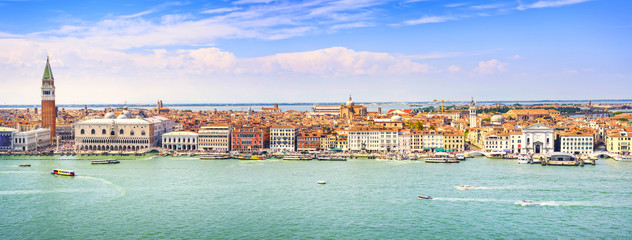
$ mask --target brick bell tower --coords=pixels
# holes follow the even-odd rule
[[[41,93],[42,100],[41,107],[41,118],[42,128],[49,128],[51,131],[51,143],[55,142],[56,130],[56,118],[57,114],[55,102],[55,93],[54,78],[51,69],[48,56],[42,80]]]

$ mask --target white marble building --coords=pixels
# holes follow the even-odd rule
[[[554,147],[555,133],[554,128],[537,123],[533,125],[526,127],[522,129],[524,144],[522,146],[521,150],[522,153],[537,154],[549,154],[554,152]]]

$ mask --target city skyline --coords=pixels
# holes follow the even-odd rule
[[[0,53],[0,68],[3,73],[0,104],[36,104],[40,98],[38,89],[48,54],[56,77],[58,104],[99,104],[127,102],[150,103],[158,99],[173,103],[209,103],[336,102],[351,94],[358,102],[421,102],[436,99],[466,100],[470,98],[491,100],[588,99],[629,99],[628,89],[632,86],[632,71],[626,67],[630,62],[631,18],[626,12],[631,3],[624,1],[576,0],[526,1],[371,1],[306,1],[296,2],[256,0],[240,0],[216,3],[176,2],[127,3],[119,2],[70,4],[66,2],[0,2]]]

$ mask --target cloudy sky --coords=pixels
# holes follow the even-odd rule
[[[39,104],[39,89],[47,55],[50,56],[57,89],[57,104],[116,103],[124,102],[150,104],[161,98],[165,103],[304,102],[344,102],[350,93],[357,102],[385,101],[426,101],[434,99],[466,100],[472,97],[483,100],[596,99],[632,99],[632,0],[523,0],[509,1],[487,0],[321,0],[286,1],[276,0],[166,1],[82,1],[0,0],[0,104]]]

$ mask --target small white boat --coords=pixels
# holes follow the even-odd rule
[[[468,185],[462,185],[455,187],[455,188],[459,190],[464,190],[475,189],[476,187]]]
[[[528,200],[522,200],[520,201],[515,202],[516,205],[527,206],[538,206],[542,204],[534,201]]]
[[[520,164],[527,164],[531,161],[531,157],[529,155],[525,154],[520,154],[517,161]]]
[[[322,180],[320,180],[316,182],[318,183],[316,184],[326,184],[326,181]]]
[[[628,155],[618,155],[613,158],[617,161],[632,161],[632,156]]]
[[[458,153],[460,154],[456,154],[456,159],[461,161],[466,159],[464,154]]]

